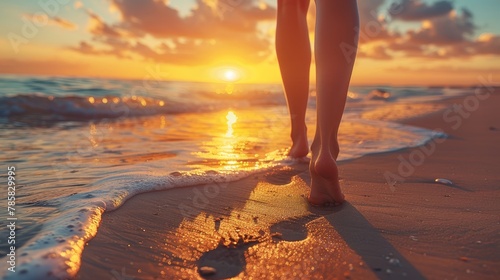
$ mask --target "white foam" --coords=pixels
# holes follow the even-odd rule
[[[6,262],[1,263],[1,270],[3,274],[3,279],[67,279],[75,276],[80,268],[81,257],[85,244],[95,236],[101,220],[102,214],[106,211],[115,210],[131,197],[141,193],[204,184],[226,184],[256,173],[264,171],[275,166],[291,164],[292,162],[287,161],[280,151],[270,156],[257,168],[240,171],[227,171],[221,172],[213,170],[190,172],[173,172],[167,175],[160,171],[140,172],[135,172],[131,170],[125,170],[123,175],[107,177],[92,184],[99,186],[98,190],[74,195],[69,199],[65,197],[65,201],[61,207],[62,213],[58,216],[44,223],[42,230],[16,252],[17,260],[15,273],[8,271]],[[272,161],[271,158],[279,158]]]
[[[441,131],[428,129],[397,123],[383,121],[362,119],[357,119],[355,123],[358,125],[363,125],[376,128],[379,136],[373,143],[364,139],[361,134],[360,139],[348,139],[355,143],[359,141],[358,145],[348,145],[342,146],[339,160],[347,160],[361,157],[365,155],[385,152],[396,151],[405,148],[417,147],[425,144],[430,140],[434,138],[445,138],[447,135]],[[340,135],[341,143],[342,145],[342,135]],[[359,135],[354,134],[354,137]]]

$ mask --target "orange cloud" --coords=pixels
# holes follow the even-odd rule
[[[87,10],[87,14],[90,16],[88,29],[90,33],[97,36],[116,37],[120,37],[123,35],[122,34],[118,29],[107,24],[96,14],[91,11],[92,10]]]
[[[272,53],[273,49],[270,38],[260,33],[257,23],[268,20],[274,20],[275,14],[274,8],[258,4],[251,0],[241,0],[232,6],[228,4],[221,10],[222,1],[197,1],[197,5],[192,9],[190,15],[183,17],[179,15],[178,11],[159,0],[146,0],[142,1],[124,0],[112,0],[113,9],[119,12],[121,16],[121,21],[111,24],[105,23],[99,16],[91,11],[87,11],[90,18],[89,23],[89,32],[94,35],[93,42],[83,42],[78,46],[70,49],[86,54],[111,54],[120,57],[142,57],[143,59],[175,64],[183,64],[187,65],[209,63],[215,60],[224,58],[236,58],[241,61],[258,62],[267,59]],[[146,36],[154,38],[154,40],[145,40]]]
[[[258,28],[260,23],[275,21],[275,8],[264,5],[259,5],[260,1],[244,0],[233,1],[227,0],[197,0],[196,4],[186,16],[182,16],[176,9],[163,0],[111,0],[113,12],[120,14],[120,19],[113,22],[105,22],[103,18],[92,11],[88,10],[89,20],[88,32],[92,35],[92,39],[69,48],[81,54],[99,56],[113,56],[129,60],[146,61],[187,66],[208,65],[225,61],[253,64],[272,60],[274,53],[272,33],[267,33]],[[451,60],[457,58],[464,59],[487,55],[500,56],[500,35],[493,34],[476,35],[476,25],[472,13],[466,9],[458,11],[451,0],[443,0],[431,4],[421,1],[394,0],[387,10],[382,10],[388,0],[366,0],[358,2],[360,18],[360,42],[359,57],[365,59],[391,61],[409,58],[430,59]],[[420,27],[413,27],[402,31],[397,28],[400,21],[421,23]],[[313,31],[315,16],[314,8],[309,13],[310,30]]]
[[[436,59],[470,58],[474,56],[485,55],[500,55],[499,42],[500,35],[488,34],[487,41],[484,36],[479,36],[480,39],[474,39],[477,28],[472,13],[464,8],[457,12],[452,1],[446,0],[428,4],[418,0],[403,0],[393,2],[385,17],[379,15],[379,9],[384,1],[380,0],[372,1],[360,1],[360,41],[361,45],[358,56],[367,58],[389,60],[394,58],[413,57]],[[403,33],[392,31],[391,27],[396,26],[398,21],[408,21],[421,22],[420,28],[409,30]]]
[[[78,28],[78,26],[70,21],[56,16],[56,17],[51,18],[51,24],[56,25],[69,30],[74,30]]]
[[[39,26],[50,25],[57,26],[66,29],[71,30],[75,30],[79,27],[78,26],[70,21],[57,16],[51,17],[45,14],[25,14],[24,16],[30,20],[32,22]]]
[[[420,30],[408,32],[409,40],[413,43],[427,44],[444,45],[455,43],[464,42],[474,35],[476,27],[473,21],[472,13],[466,9],[463,9],[461,14],[457,14],[454,10],[444,16],[438,17],[425,21]]]

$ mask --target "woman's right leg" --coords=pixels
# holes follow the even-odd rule
[[[311,51],[306,17],[309,4],[309,0],[278,0],[278,9],[276,35],[276,49],[288,107],[291,119],[291,130],[292,146],[289,152],[289,156],[296,158],[305,157],[309,152],[305,119],[309,89],[309,74],[311,59]]]
[[[347,47],[356,49],[358,41],[358,36],[357,32],[359,24],[356,0],[343,0],[339,1],[325,0],[316,0],[317,11],[316,25],[315,50],[317,77],[317,128],[314,140],[311,148],[312,152],[312,159],[310,163],[310,170],[312,179],[309,203],[316,205],[322,205],[328,203],[341,203],[345,200],[339,184],[336,160],[339,152],[337,133],[343,113],[355,58],[355,54],[343,52],[343,48]]]

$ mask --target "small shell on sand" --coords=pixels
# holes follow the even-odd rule
[[[205,276],[207,276],[215,274],[217,272],[215,268],[207,266],[202,266],[204,267],[200,267],[198,271],[199,271],[200,275]]]
[[[436,181],[434,182],[446,185],[453,185],[453,182],[447,179],[442,178],[438,178],[434,180]]]

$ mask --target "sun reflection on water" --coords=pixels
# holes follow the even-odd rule
[[[278,147],[285,147],[289,140],[286,136],[286,128],[278,126],[270,131],[268,117],[274,113],[271,111],[259,114],[252,110],[227,110],[208,115],[200,121],[205,124],[203,127],[210,130],[204,132],[207,137],[205,141],[201,141],[198,151],[192,153],[197,159],[190,162],[190,166],[204,170],[206,169],[231,172],[235,171],[238,172],[252,171],[263,167],[273,163],[281,158],[283,151],[275,149]]]
[[[228,111],[224,115],[220,116],[219,122],[220,126],[218,128],[220,132],[219,132],[218,136],[211,138],[211,140],[203,143],[202,152],[195,153],[201,158],[207,159],[202,165],[215,166],[223,168],[225,170],[237,170],[249,165],[249,159],[246,153],[248,142],[240,128],[236,129],[235,125],[238,121],[238,117],[234,111]],[[225,119],[225,126],[221,126],[221,121]],[[218,129],[214,126],[214,130]]]
[[[234,113],[233,111],[229,111],[226,116],[227,124],[227,131],[225,136],[228,137],[233,137],[234,132],[233,125],[234,124],[237,122],[238,118]]]

